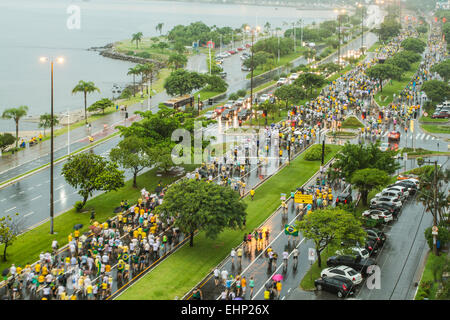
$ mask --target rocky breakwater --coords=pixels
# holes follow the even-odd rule
[[[160,69],[166,66],[163,62],[157,60],[128,55],[115,51],[114,44],[110,43],[102,47],[92,47],[87,50],[92,51],[97,51],[101,55],[108,58],[126,61],[136,63],[143,64],[148,63],[152,63],[159,69]]]

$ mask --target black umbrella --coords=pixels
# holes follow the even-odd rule
[[[76,230],[80,229],[84,226],[81,224],[77,224],[75,225],[74,225],[73,229]]]
[[[2,276],[7,276],[9,273],[9,268],[7,268],[2,271]]]

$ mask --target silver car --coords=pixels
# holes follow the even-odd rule
[[[370,203],[373,205],[376,205],[381,203],[385,203],[389,205],[394,205],[392,206],[400,207],[402,206],[402,202],[398,199],[397,198],[385,197],[382,197],[378,198],[373,198]]]

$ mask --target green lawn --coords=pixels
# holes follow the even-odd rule
[[[344,120],[341,127],[344,128],[352,129],[356,129],[363,128],[364,126],[360,121],[359,119],[354,116],[350,116]]]
[[[426,297],[430,300],[434,300],[438,289],[438,282],[434,282],[433,270],[434,266],[438,266],[435,268],[441,271],[436,273],[438,273],[436,281],[441,279],[442,269],[444,266],[446,257],[446,253],[444,253],[440,256],[435,256],[431,251],[427,258],[425,268],[423,272],[421,280],[419,284],[419,288],[415,297],[415,300],[422,300]]]
[[[303,56],[303,52],[307,49],[303,48],[297,48],[297,52],[293,52],[284,56],[280,57],[280,61],[279,62],[276,58],[274,63],[273,68],[267,69],[262,66],[263,67],[257,67],[253,72],[253,77],[255,77],[271,70],[279,67],[284,66],[294,60],[302,56]],[[251,78],[251,72],[249,72],[246,76],[247,80]]]
[[[393,100],[393,95],[395,94],[398,96],[401,91],[406,87],[411,80],[420,65],[420,61],[411,65],[410,71],[405,72],[402,77],[400,81],[393,80],[389,83],[383,87],[383,91],[379,92],[375,95],[375,99],[380,106],[386,106],[390,104]]]
[[[425,124],[421,124],[422,129],[423,129],[428,132],[433,133],[450,134],[450,126],[448,125],[443,125]]]
[[[102,222],[115,215],[112,211],[119,205],[121,200],[128,200],[133,203],[137,200],[140,194],[140,190],[144,187],[148,190],[154,190],[160,179],[164,184],[168,184],[180,178],[173,176],[164,176],[160,177],[156,176],[156,168],[141,175],[137,178],[138,188],[132,188],[132,180],[127,181],[124,187],[115,192],[105,193],[91,199],[87,203],[84,209],[87,213],[76,213],[73,208],[54,218],[54,231],[58,233],[50,236],[50,223],[47,222],[19,236],[12,246],[8,247],[8,262],[0,261],[0,269],[2,270],[7,267],[12,263],[23,266],[28,262],[34,262],[39,259],[39,252],[51,250],[51,241],[56,238],[61,247],[66,244],[69,233],[73,232],[73,226],[80,223],[84,225],[81,231],[87,231],[89,226],[90,214],[91,209],[95,209],[97,221]],[[193,170],[195,165],[188,165],[185,170]],[[0,245],[0,252],[3,254],[4,245]]]
[[[216,240],[206,239],[205,232],[201,232],[195,237],[194,247],[184,246],[171,255],[152,271],[123,293],[118,299],[123,300],[172,300],[176,297],[180,298],[200,281],[221,261],[229,254],[230,248],[235,247],[240,244],[242,236],[245,232],[249,232],[262,223],[280,204],[280,193],[289,193],[292,189],[305,183],[320,167],[320,161],[311,162],[304,160],[304,153],[256,190],[255,198],[252,202],[248,197],[243,200],[248,206],[247,210],[246,229],[242,230],[232,230],[228,229],[219,235]],[[331,159],[340,147],[332,145],[332,152],[326,156],[326,161]]]
[[[419,122],[424,123],[428,122],[439,123],[445,123],[449,122],[449,119],[435,118],[431,118],[430,116],[424,117],[426,116],[422,116],[419,120]]]

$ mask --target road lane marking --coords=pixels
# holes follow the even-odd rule
[[[23,216],[25,217],[29,216],[35,213],[32,211],[31,212]]]
[[[5,213],[10,211],[14,209],[16,209],[16,207],[13,207],[4,211]]]
[[[37,187],[41,186],[43,184],[38,184]]]
[[[31,201],[35,200],[43,196],[41,195],[40,195],[32,199],[31,200]]]
[[[20,191],[19,194],[22,194],[26,191]]]
[[[29,188],[27,189],[30,190],[31,190],[35,187],[31,187]]]
[[[6,199],[2,199],[1,202],[8,200],[5,198]]]
[[[64,187],[64,185],[60,185],[59,187],[55,189],[55,191],[60,189]]]
[[[14,194],[9,197],[12,198],[18,195],[16,194]]]

